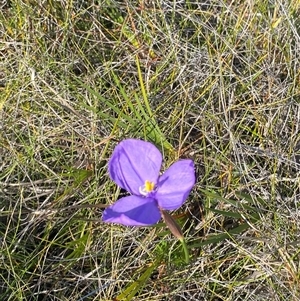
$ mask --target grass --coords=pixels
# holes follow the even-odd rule
[[[0,43],[0,269],[0,300],[150,300],[275,300],[300,300],[299,238],[300,91],[299,86],[300,72],[299,1],[212,1],[208,2],[152,1],[49,1],[37,2],[16,0],[2,4],[0,15],[1,38]],[[116,143],[130,136],[154,142],[163,151],[165,168],[179,158],[192,158],[196,164],[197,183],[182,209],[172,213],[182,227],[190,251],[190,263],[186,265],[180,243],[169,233],[163,222],[148,228],[130,228],[102,223],[102,210],[123,194],[107,176],[107,162]]]

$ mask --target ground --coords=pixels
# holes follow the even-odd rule
[[[208,300],[212,301],[247,300],[300,300],[299,226],[300,116],[300,33],[299,1],[214,1],[51,1],[2,1],[0,13],[0,237],[0,300],[140,300]],[[126,138],[136,138],[153,142],[163,153],[165,169],[179,158],[192,158],[196,167],[197,182],[184,206],[171,214],[181,226],[189,249],[190,262],[186,264],[181,245],[162,221],[153,227],[129,227],[102,223],[102,210],[126,193],[118,188],[107,175],[107,163],[116,144]]]

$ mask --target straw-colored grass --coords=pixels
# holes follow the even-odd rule
[[[1,3],[0,21],[0,300],[70,300],[74,301],[103,300],[207,300],[211,301],[248,300],[300,300],[299,230],[300,226],[299,200],[300,142],[300,35],[299,1],[69,1],[15,1]],[[130,137],[151,141],[163,151],[165,168],[178,158],[192,158],[196,164],[197,183],[183,208],[172,214],[182,226],[190,252],[190,264],[186,265],[180,244],[168,231],[162,221],[154,227],[134,228],[102,223],[101,218],[103,209],[124,194],[107,176],[107,162],[117,142]]]

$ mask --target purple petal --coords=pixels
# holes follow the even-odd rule
[[[167,171],[159,178],[158,187],[155,198],[157,199],[159,205],[162,209],[169,210],[173,210],[179,208],[184,202],[187,198],[191,190],[195,183],[195,178],[194,165],[192,160],[180,160],[171,165]]]
[[[151,143],[135,139],[127,139],[119,143],[114,150],[108,165],[109,173],[112,180],[116,182],[116,184],[133,194],[140,195],[139,188],[144,185],[146,180],[156,183],[158,178],[162,160],[162,156],[159,150]]]
[[[144,226],[156,224],[160,220],[161,216],[157,203],[154,199],[141,197],[132,195],[120,199],[115,203],[104,210],[103,215],[103,222],[110,222],[124,225],[129,226]]]

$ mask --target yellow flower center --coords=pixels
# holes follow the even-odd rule
[[[155,189],[155,183],[154,183],[150,181],[146,180],[144,185],[140,187],[139,186],[139,191],[142,195],[146,196]]]
[[[149,193],[150,192],[154,190],[155,183],[154,185],[154,183],[147,180],[145,182],[145,187],[144,185],[145,189],[144,187],[145,192]]]

